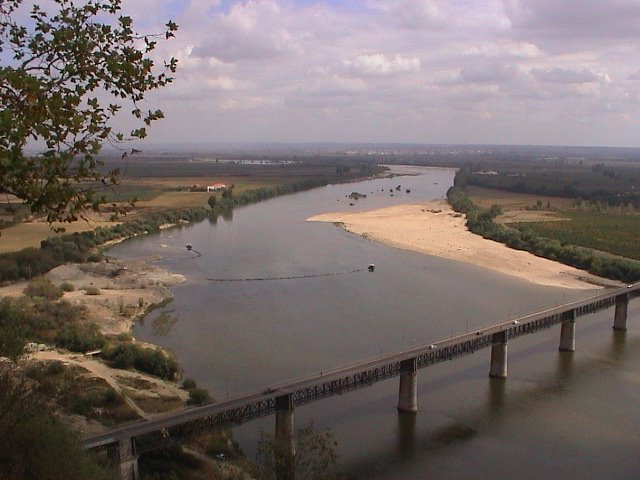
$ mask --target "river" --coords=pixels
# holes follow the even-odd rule
[[[329,223],[305,222],[310,215],[348,209],[368,210],[390,205],[442,198],[453,181],[454,170],[417,168],[402,171],[416,175],[329,186],[236,209],[231,218],[195,224],[129,240],[112,248],[110,254],[125,258],[157,258],[156,264],[188,277],[188,282],[173,288],[174,302],[155,312],[135,328],[135,337],[172,349],[186,373],[218,399],[409,347],[545,308],[594,293],[540,286],[470,265],[388,247],[351,234]],[[509,342],[509,378],[505,381],[488,379],[489,349],[453,362],[419,370],[419,412],[415,415],[397,414],[397,379],[296,409],[296,424],[330,428],[337,441],[341,468],[350,479],[484,478],[637,478],[640,473],[640,343],[639,306],[631,303],[628,332],[612,332],[613,310],[578,319],[576,353],[558,353],[559,330],[555,329]],[[273,416],[234,428],[234,435],[249,457],[253,456],[260,430],[273,430]],[[353,190],[368,196],[357,201],[346,198]],[[365,270],[369,263],[377,265],[374,274]],[[228,281],[259,278],[263,281]],[[273,280],[282,277],[308,277]]]

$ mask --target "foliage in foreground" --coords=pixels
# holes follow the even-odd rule
[[[0,371],[0,436],[3,446],[0,450],[0,478],[7,480],[51,480],[66,479],[91,480],[114,479],[113,475],[105,468],[101,466],[86,452],[81,450],[74,435],[57,420],[50,407],[51,391],[36,380],[3,367]]]
[[[447,195],[448,200],[454,210],[466,214],[467,218],[467,226],[469,230],[486,238],[497,241],[515,249],[522,250],[584,270],[598,276],[630,283],[640,280],[640,262],[595,251],[591,249],[563,243],[557,240],[539,236],[527,229],[520,230],[512,228],[507,228],[492,221],[500,212],[500,208],[495,206],[490,209],[484,209],[473,203],[463,187],[455,185],[448,190]]]
[[[172,81],[170,74],[175,72],[177,61],[172,58],[159,67],[155,66],[151,54],[160,38],[167,39],[174,36],[177,26],[170,20],[161,35],[141,35],[135,32],[131,17],[121,13],[121,0],[90,0],[79,2],[52,0],[43,5],[17,0],[0,1],[0,49],[4,65],[0,65],[0,191],[15,195],[35,212],[44,213],[49,221],[73,221],[88,208],[96,209],[107,200],[93,188],[86,188],[86,181],[96,181],[103,189],[119,182],[119,174],[117,170],[102,175],[99,168],[102,164],[96,157],[104,143],[118,144],[128,139],[143,139],[146,135],[146,127],[164,116],[160,110],[143,112],[140,107],[147,93],[163,87]],[[122,108],[128,111],[136,127],[126,134],[112,130],[112,118],[123,115]],[[25,155],[24,148],[30,140],[38,140],[44,147],[38,156]]]
[[[139,458],[139,469],[142,480],[203,480],[212,478],[211,472],[207,472],[207,466],[200,460],[184,452],[180,445],[175,444],[143,453]]]

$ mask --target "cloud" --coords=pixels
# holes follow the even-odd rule
[[[202,58],[214,57],[225,62],[235,62],[245,60],[268,60],[278,57],[295,54],[299,48],[293,35],[282,24],[282,10],[276,1],[251,1],[246,3],[233,6],[227,14],[222,14],[213,18],[210,25],[209,33],[193,51],[193,55]]]
[[[354,74],[369,75],[387,75],[399,73],[410,73],[420,71],[421,65],[420,59],[416,57],[404,57],[398,54],[388,58],[385,54],[378,53],[367,55],[359,55],[352,60],[348,60],[344,61],[344,66],[346,70]]]
[[[527,42],[509,42],[505,43],[490,43],[472,46],[463,51],[464,55],[474,56],[495,57],[510,57],[531,59],[541,57],[543,54],[541,50],[535,45]]]
[[[533,76],[543,82],[553,83],[578,84],[597,82],[601,80],[610,81],[610,78],[606,75],[598,75],[587,69],[577,70],[557,68],[549,69],[534,68],[531,72]]]
[[[483,63],[479,63],[471,65],[466,65],[461,69],[457,80],[464,83],[498,83],[514,77],[516,70],[514,66],[510,65],[502,65],[495,63],[491,64]]]
[[[175,39],[158,44],[158,60],[175,56],[180,60],[174,82],[149,99],[160,99],[167,118],[152,129],[169,141],[180,133],[196,140],[296,141],[321,140],[452,142],[469,140],[502,143],[549,139],[553,143],[615,143],[638,144],[637,135],[607,137],[612,132],[631,132],[630,124],[640,128],[640,32],[640,1],[613,0],[609,2],[532,0],[355,0],[351,1],[245,0],[191,0],[187,2],[141,0],[146,8],[136,7],[136,15],[144,16],[145,9],[155,8],[146,19],[174,20],[181,26]],[[554,126],[570,121],[587,125],[602,125],[607,114],[607,130],[593,127],[582,138],[577,128],[562,142]],[[610,117],[612,111],[628,119],[624,129]]]
[[[556,0],[504,0],[505,12],[511,23],[513,33],[519,38],[527,38],[535,43],[559,50],[570,49],[576,44],[588,44],[632,38],[637,38],[640,33],[640,2],[633,0],[609,0],[605,1],[583,0],[560,1]]]
[[[446,10],[443,7],[442,2],[430,0],[406,0],[401,2],[397,9],[398,23],[400,27],[411,29],[421,29],[425,28],[440,29],[446,26],[449,20]]]

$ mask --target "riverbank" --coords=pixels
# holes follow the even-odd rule
[[[500,243],[485,239],[478,235],[472,233],[467,229],[465,216],[455,212],[445,200],[434,200],[426,203],[394,206],[366,212],[337,212],[318,215],[309,218],[308,221],[333,222],[351,232],[372,240],[399,248],[472,264],[525,280],[536,284],[574,289],[591,289],[597,286],[613,286],[618,284],[566,265],[538,257],[527,252],[512,249]]]
[[[171,273],[141,260],[127,261],[108,258],[104,262],[60,265],[44,275],[56,286],[66,284],[67,288],[61,300],[83,308],[82,321],[95,324],[104,336],[130,335],[133,324],[150,310],[171,300],[170,287],[186,280],[183,276]],[[40,363],[61,362],[65,365],[79,367],[83,377],[102,380],[121,396],[135,415],[140,418],[150,418],[155,415],[185,407],[189,394],[175,382],[168,381],[143,373],[113,368],[93,357],[42,345],[37,348],[32,347],[23,360],[29,364]],[[98,422],[75,415],[64,417],[73,429],[83,434],[95,433],[106,428]],[[17,297],[22,295],[27,282],[19,282],[0,289],[0,297]],[[147,348],[159,348],[148,344]]]

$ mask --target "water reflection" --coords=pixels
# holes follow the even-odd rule
[[[556,376],[558,380],[566,384],[570,379],[574,369],[574,352],[559,351],[557,356],[556,369]]]
[[[225,221],[230,222],[233,220],[233,209],[228,209],[222,212],[222,217]]]
[[[398,411],[397,436],[397,453],[401,458],[410,459],[414,455],[416,444],[416,423],[417,413]]]
[[[627,336],[627,330],[616,330],[612,329],[611,343],[610,344],[609,355],[614,359],[619,362],[625,360],[626,356],[626,348],[627,344],[626,340]]]
[[[470,425],[465,423],[458,422],[436,429],[429,437],[427,441],[427,450],[437,450],[455,443],[467,441],[474,437],[478,434],[478,430]]]
[[[499,420],[503,417],[505,406],[505,401],[507,386],[507,379],[489,377],[488,386],[488,414],[491,421],[494,422]]]
[[[179,318],[171,311],[167,311],[163,311],[152,320],[152,326],[154,330],[155,334],[161,337],[165,337],[169,335],[177,322]]]

